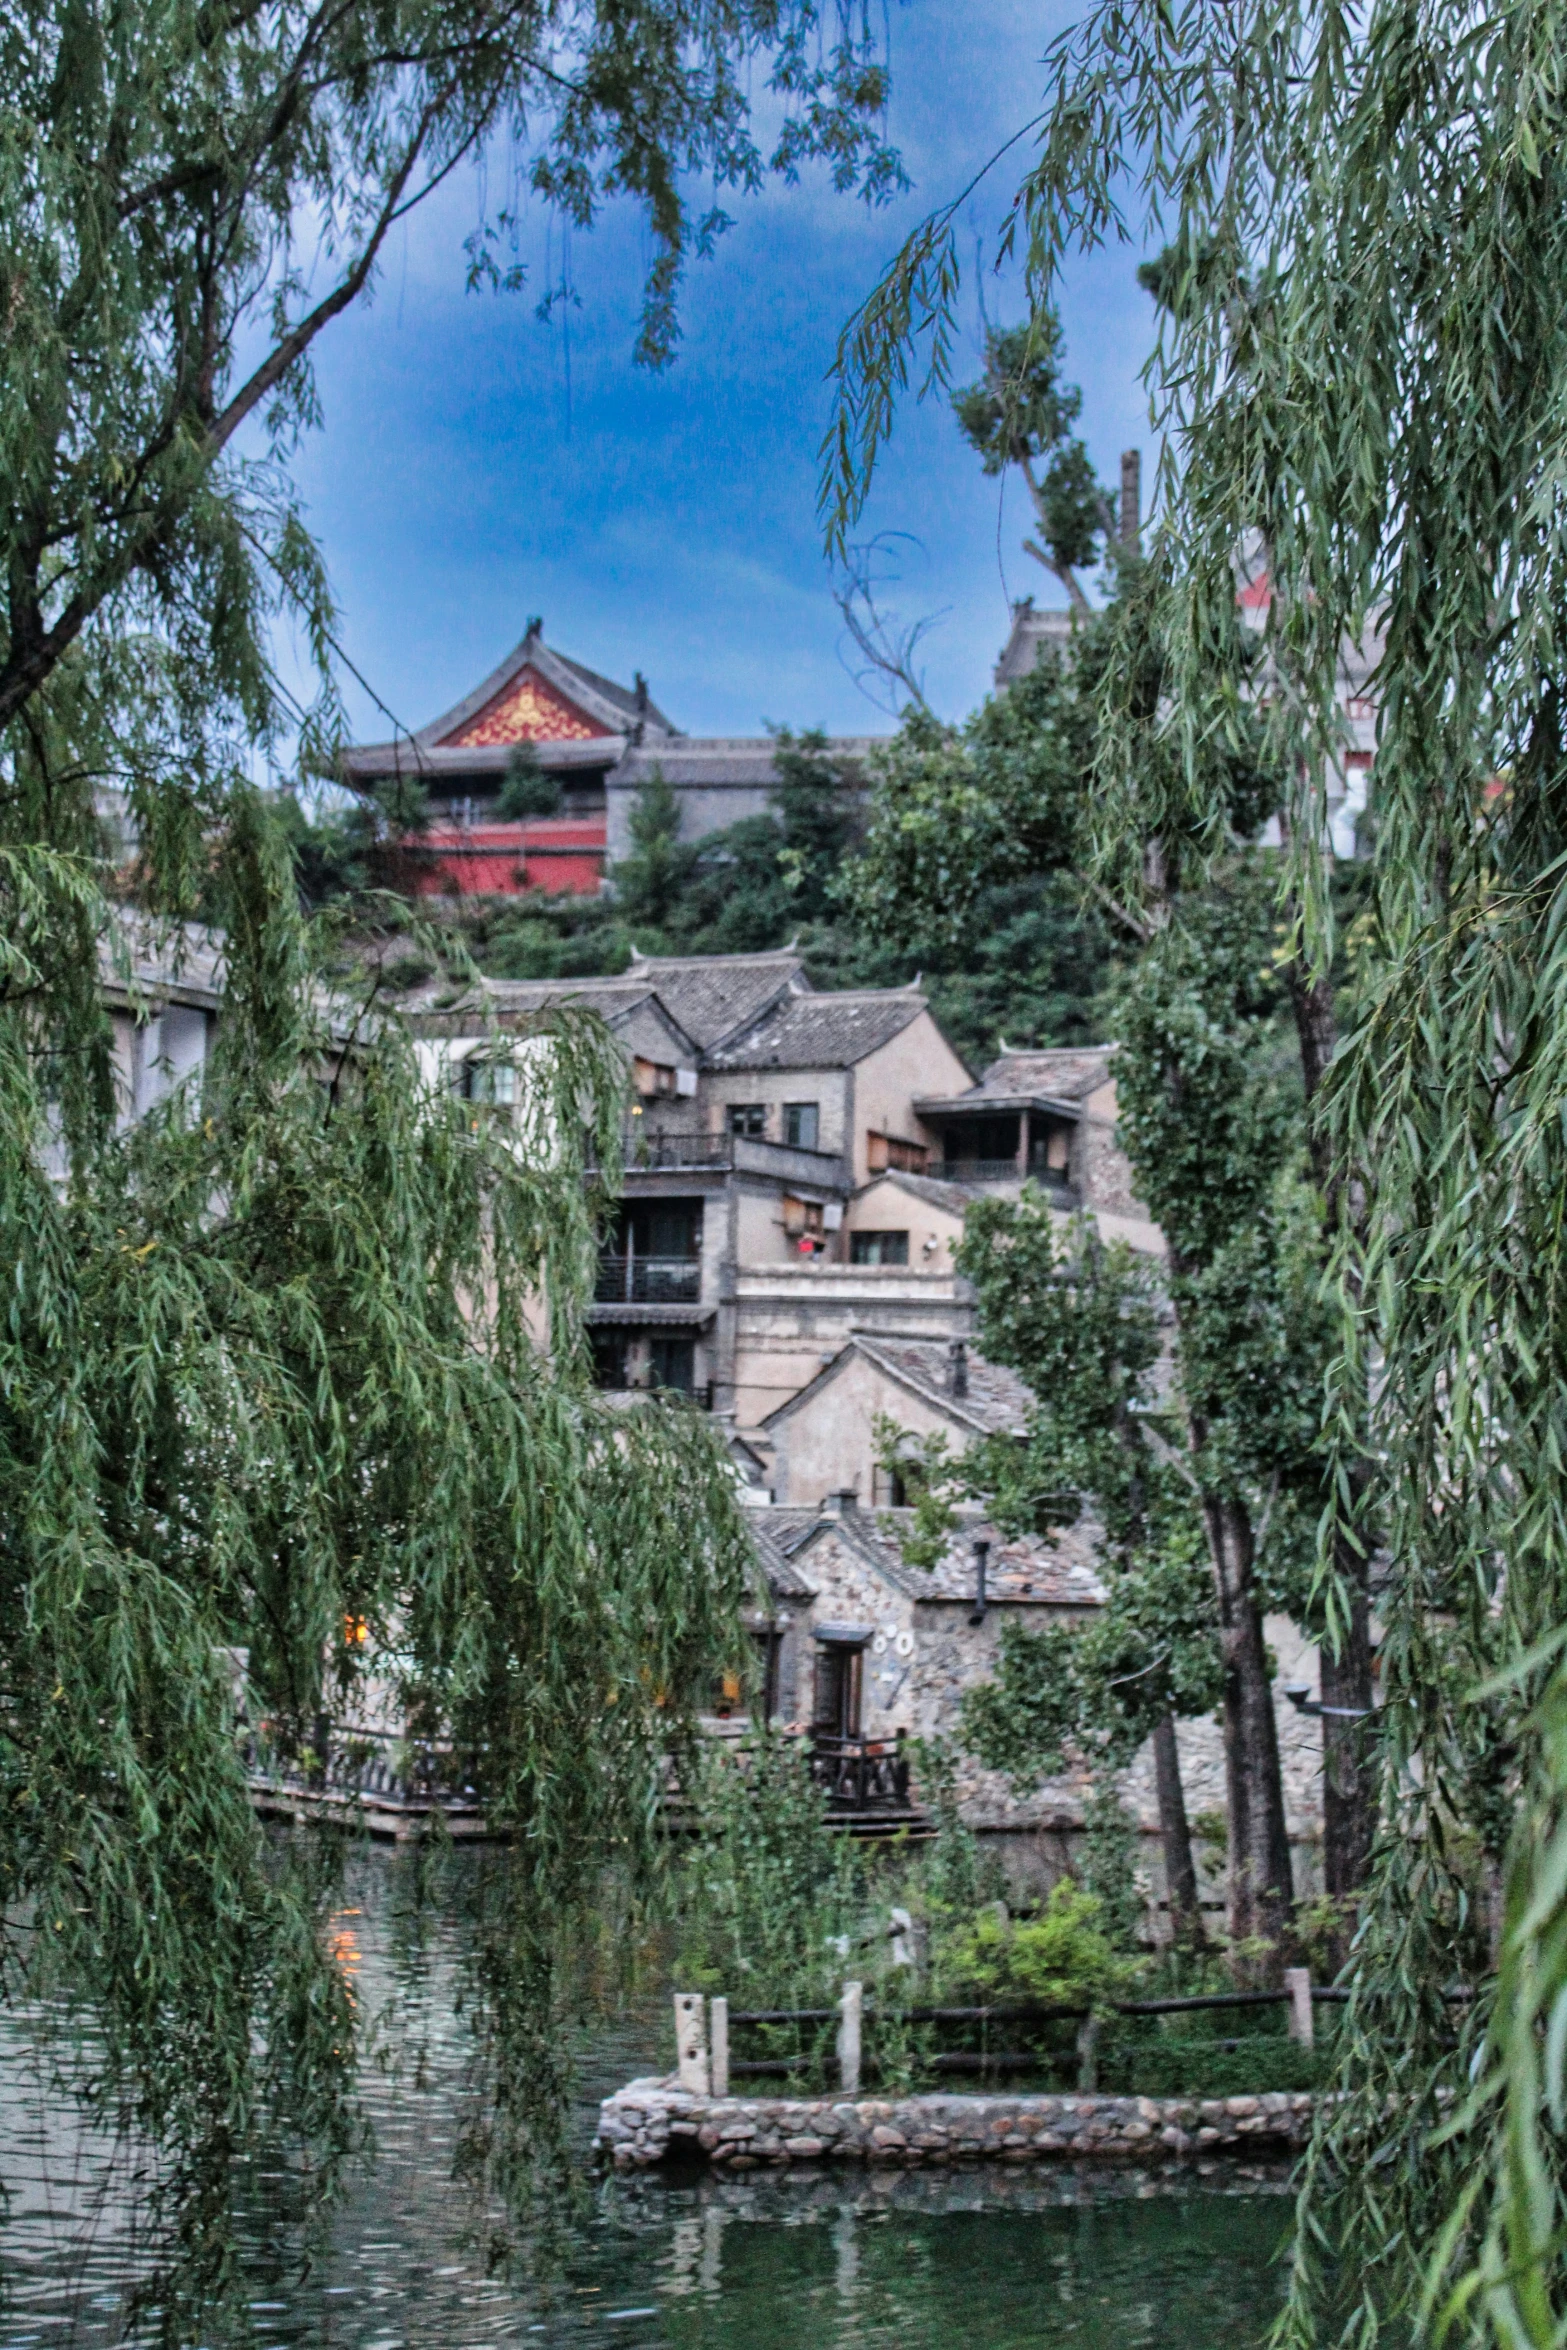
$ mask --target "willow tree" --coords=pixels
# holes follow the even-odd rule
[[[1336,2295],[1348,2338],[1365,2341],[1426,2292],[1467,2335],[1556,2344],[1567,2321],[1561,2131],[1567,2012],[1567,1378],[1562,1296],[1567,970],[1561,953],[1567,789],[1561,710],[1567,572],[1561,487],[1567,450],[1567,11],[1555,0],[1472,6],[1457,0],[1243,0],[1227,9],[1123,0],[1092,8],[1052,53],[1037,146],[1008,231],[1042,303],[1067,248],[1154,230],[1169,241],[1166,319],[1149,374],[1165,444],[1156,566],[1174,670],[1163,718],[1178,752],[1224,735],[1238,715],[1234,667],[1222,654],[1242,563],[1267,575],[1268,709],[1292,768],[1293,895],[1310,970],[1326,971],[1332,914],[1317,846],[1338,741],[1341,646],[1371,646],[1379,711],[1371,919],[1361,943],[1364,1012],[1328,1067],[1318,1135],[1331,1153],[1346,1337],[1331,1386],[1340,1512],[1368,1482],[1390,1531],[1380,1592],[1382,1821],[1341,2042],[1345,2099],[1324,2119],[1306,2174],[1290,2329],[1321,2341]],[[875,452],[920,331],[947,315],[957,257],[947,220],[928,221],[848,334],[835,458],[847,504]],[[1126,869],[1117,811],[1134,777],[1117,748],[1113,680],[1101,778],[1100,873]],[[1201,757],[1176,760],[1186,819],[1213,839],[1223,828]],[[1354,1601],[1335,1539],[1322,1564],[1328,1601],[1346,1626]]]
[[[332,606],[288,481],[290,449],[315,418],[311,354],[371,288],[391,231],[465,163],[505,156],[515,202],[477,217],[466,263],[473,283],[515,289],[526,276],[512,245],[529,198],[584,226],[617,197],[642,208],[651,254],[637,357],[671,357],[682,269],[726,227],[720,195],[822,158],[836,185],[876,198],[900,178],[877,127],[886,84],[865,26],[812,0],[390,1],[379,7],[37,0],[0,24],[0,472],[0,1993],[79,2031],[85,2092],[153,2142],[203,2283],[223,2261],[229,2159],[274,2110],[326,2161],[342,2146],[356,2019],[316,1935],[312,1885],[270,1862],[247,1803],[221,1650],[247,1650],[253,1698],[287,1739],[351,1690],[370,1649],[393,1658],[407,1698],[443,1726],[511,1849],[503,1929],[486,1922],[490,2011],[517,2022],[540,1977],[537,1932],[608,1851],[645,1848],[659,1770],[729,1637],[743,1554],[726,1473],[704,1424],[672,1406],[608,1417],[588,1378],[580,1334],[594,1251],[595,1166],[612,1171],[625,1076],[601,1031],[561,1027],[528,1049],[527,1126],[505,1130],[421,1085],[409,1043],[363,1006],[330,1034],[289,874],[248,784],[300,732],[307,761],[330,749]],[[208,1079],[134,1129],[118,1116],[98,975],[123,934],[110,885],[155,922],[209,904],[227,934],[227,1010]],[[323,683],[303,726],[269,663],[277,607],[303,622]],[[764,151],[751,126],[762,85],[772,129]]]

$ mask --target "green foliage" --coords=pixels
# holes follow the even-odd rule
[[[1018,1200],[977,1202],[967,1220],[957,1267],[974,1285],[982,1345],[988,1357],[1018,1370],[1035,1394],[1023,1442],[978,1446],[965,1465],[1001,1524],[1044,1529],[1090,1510],[1099,1529],[1108,1603],[1085,1624],[1032,1630],[1004,1623],[995,1676],[964,1695],[963,1733],[980,1759],[1024,1786],[1060,1771],[1070,1750],[1112,1770],[1126,1763],[1164,1716],[1206,1714],[1220,1701],[1222,1678],[1213,1583],[1179,1417],[1156,1392],[1161,1349],[1159,1284],[1148,1262],[1118,1243],[1104,1246],[1088,1218],[1063,1223],[1034,1186]]]
[[[1117,1947],[1127,1949],[1134,1947],[1144,1923],[1146,1903],[1138,1878],[1139,1830],[1113,1783],[1099,1779],[1092,1788],[1083,1806],[1083,1831],[1075,1861],[1075,1876],[1083,1891],[1099,1901],[1106,1933]]]
[[[1269,709],[1288,793],[1297,935],[1318,981],[1330,970],[1334,912],[1315,842],[1339,742],[1343,645],[1371,640],[1380,710],[1370,918],[1361,947],[1361,1014],[1330,1081],[1328,1240],[1338,1250],[1342,1314],[1326,1364],[1336,1497],[1371,1485],[1390,1563],[1378,1595],[1384,1812],[1338,2048],[1340,2096],[1325,2113],[1306,2171],[1288,2339],[1369,2344],[1407,2325],[1518,2346],[1559,2343],[1567,2305],[1558,2030],[1567,1978],[1563,1616],[1567,1611],[1561,1290],[1564,765],[1558,654],[1566,598],[1557,510],[1564,386],[1561,5],[1547,0],[1486,12],[1376,0],[1354,18],[1281,0],[1150,10],[1094,5],[1052,51],[1040,141],[1010,226],[1043,301],[1069,244],[1162,223],[1164,313],[1150,381],[1164,444],[1167,523],[1154,569],[1171,669],[1165,736],[1197,829],[1222,822],[1202,751],[1234,728],[1237,675],[1217,653],[1233,625],[1237,555],[1267,562]],[[943,368],[957,252],[950,218],[920,231],[844,346],[848,402],[832,437],[846,522],[918,320]],[[1101,769],[1106,802],[1131,784],[1147,744],[1110,697]],[[1321,1572],[1323,1609],[1345,1621],[1352,1600],[1336,1545]],[[1482,1984],[1482,1998],[1457,2013],[1442,1994],[1455,1975]],[[1125,827],[1118,847],[1123,872],[1148,838]]]
[[[1218,2046],[1210,2039],[1162,2037],[1121,2041],[1118,2034],[1101,2043],[1098,2068],[1101,2086],[1109,2092],[1152,2097],[1195,2097],[1204,2099],[1322,2089],[1332,2078],[1332,2055],[1328,2049],[1307,2049],[1289,2040],[1252,2032],[1246,2033],[1234,2048]]]
[[[523,743],[514,748],[508,760],[506,773],[496,805],[496,814],[502,822],[551,817],[559,813],[562,802],[562,789],[559,779],[544,770],[531,743]]]
[[[938,1430],[916,1439],[889,1415],[878,1412],[873,1419],[873,1441],[878,1467],[901,1483],[911,1518],[900,1521],[882,1519],[883,1530],[897,1543],[905,1563],[929,1574],[941,1563],[961,1518],[956,1503],[965,1486],[945,1433]]]
[[[658,765],[639,791],[628,821],[633,853],[616,868],[614,879],[620,910],[627,923],[662,931],[678,906],[693,869],[694,851],[680,841],[680,810],[678,796]]]
[[[742,1750],[710,1742],[696,1759],[689,1793],[700,1826],[698,1843],[675,1879],[674,1906],[681,1934],[676,1970],[683,1987],[727,1992],[733,2004],[747,2006],[815,2006],[835,1997],[844,1975],[844,1937],[858,1938],[863,1895],[858,1856],[850,1840],[830,1833],[805,1750],[760,1728]]]
[[[1026,1920],[1010,1918],[999,1904],[947,1939],[940,1957],[944,1985],[984,2000],[1091,2006],[1124,1995],[1137,1970],[1137,1961],[1118,1954],[1112,1942],[1103,1901],[1064,1877],[1052,1890],[1039,1916]]]
[[[36,987],[73,908],[116,934],[62,865],[14,857],[9,1000],[0,1006],[0,1242],[16,1277],[0,1340],[0,1897],[10,1918],[0,1990],[81,2025],[84,2093],[161,2147],[194,2289],[223,2273],[228,2162],[270,2119],[330,2165],[345,2139],[357,2020],[317,1931],[309,1877],[269,1865],[243,1782],[224,1650],[244,1652],[250,1706],[285,1750],[310,1744],[318,1716],[351,1702],[376,1657],[410,1707],[450,1735],[456,1767],[524,1855],[512,1911],[518,1967],[543,1965],[531,1921],[558,1919],[611,1849],[644,1859],[661,1757],[682,1739],[732,1628],[748,1556],[721,1456],[698,1416],[661,1405],[616,1417],[596,1399],[580,1337],[597,1236],[580,1150],[614,1155],[625,1075],[615,1046],[591,1020],[551,1023],[514,1123],[475,1122],[455,1096],[423,1087],[408,1040],[320,994],[283,847],[256,798],[237,793],[216,852],[215,889],[229,943],[226,1012],[205,1080],[131,1127],[115,1122],[109,1089],[50,1087],[58,1066],[37,1053]],[[105,1067],[102,1017],[62,991],[89,1069]],[[51,1118],[68,1151],[63,1182],[45,1171]]]
[[[678,797],[658,768],[640,792],[630,822],[634,848],[612,875],[618,911],[650,952],[752,952],[778,946],[827,915],[834,881],[858,829],[858,796],[853,780],[832,757],[820,731],[796,737],[785,728],[777,733],[770,809],[693,842],[681,842]]]
[[[1055,313],[1038,309],[1024,326],[986,331],[984,378],[954,395],[952,405],[963,435],[980,456],[985,473],[996,476],[1015,464],[1025,473],[1043,544],[1036,552],[1062,577],[1096,561],[1099,541],[1111,531],[1105,503],[1082,440],[1070,436],[1083,404],[1081,391],[1061,383],[1062,334]]]
[[[891,744],[872,759],[872,795],[863,857],[846,871],[843,898],[865,929],[941,939],[949,948],[969,936],[982,893],[1026,875],[1072,866],[1077,853],[1081,792],[1091,753],[1089,714],[1066,667],[1048,659],[1001,694],[992,697],[960,728],[949,728],[918,708],[909,712]]]

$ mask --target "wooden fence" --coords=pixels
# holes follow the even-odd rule
[[[679,2085],[700,2096],[728,2097],[732,2081],[742,2077],[785,2076],[804,2068],[803,2058],[779,2057],[733,2060],[730,2053],[730,2030],[745,2026],[837,2024],[836,2061],[841,2094],[856,2095],[861,2083],[863,2027],[867,2011],[861,1982],[846,1981],[836,2006],[808,2009],[732,2009],[726,1997],[676,1992],[674,1998]],[[1283,1989],[1226,1992],[1081,2005],[1026,2003],[989,2005],[913,2005],[888,2011],[908,2024],[983,2026],[1077,2022],[1078,2088],[1089,2092],[1095,2087],[1099,2025],[1105,2016],[1148,2017],[1202,2011],[1286,2006],[1289,2038],[1309,2050],[1315,2043],[1315,2006],[1348,2000],[1346,1989],[1314,1984],[1307,1968],[1287,1969]],[[1027,2069],[1039,2065],[1040,2052],[951,2050],[930,2053],[921,2060],[926,2069],[954,2074]]]

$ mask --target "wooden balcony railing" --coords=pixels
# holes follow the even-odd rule
[[[814,1782],[825,1792],[830,1808],[841,1811],[911,1810],[909,1765],[901,1743],[815,1733],[811,1742],[811,1771]]]

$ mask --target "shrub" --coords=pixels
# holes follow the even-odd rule
[[[970,1990],[984,1999],[1003,1999],[1069,2006],[1091,2006],[1111,2000],[1128,1987],[1138,1973],[1138,1963],[1119,1954],[1104,1930],[1103,1903],[1065,1878],[1054,1887],[1039,1917],[1025,1921],[1012,1920],[999,1905],[950,1937],[940,1956],[940,1971],[948,1986]]]

